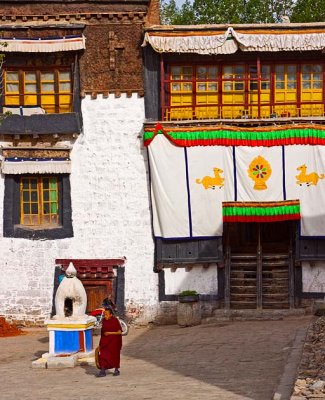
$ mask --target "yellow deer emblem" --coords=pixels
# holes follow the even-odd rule
[[[297,181],[295,182],[301,186],[302,186],[305,182],[307,186],[314,185],[316,186],[319,180],[325,178],[325,174],[320,174],[319,176],[316,172],[312,172],[308,174],[306,174],[307,166],[303,164],[296,169],[301,172],[296,177]]]
[[[224,186],[224,178],[221,177],[220,174],[223,173],[223,170],[218,168],[215,168],[213,169],[214,173],[214,177],[206,176],[203,177],[202,180],[198,179],[196,179],[196,183],[198,184],[202,184],[205,189],[210,189],[210,188],[214,190],[216,186],[220,188]]]

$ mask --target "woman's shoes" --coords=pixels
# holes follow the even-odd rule
[[[105,377],[106,376],[106,372],[105,369],[101,369],[99,373],[96,374],[96,377]]]
[[[120,375],[120,371],[119,370],[116,370],[113,372],[113,376],[119,376]]]

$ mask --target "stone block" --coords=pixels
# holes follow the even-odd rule
[[[184,327],[189,326],[193,326],[201,324],[201,306],[199,302],[191,302],[189,303],[178,303],[177,306],[177,321],[178,325]]]
[[[35,369],[43,369],[47,368],[47,362],[46,358],[39,358],[39,359],[32,361],[32,368]]]
[[[57,369],[72,368],[76,366],[78,358],[77,354],[73,354],[75,355],[65,356],[60,356],[48,357],[47,362],[47,368],[50,369]]]

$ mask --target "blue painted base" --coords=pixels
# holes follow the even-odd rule
[[[92,329],[88,329],[86,330],[73,330],[69,331],[65,330],[64,331],[56,330],[52,331],[54,335],[54,354],[70,354],[78,352],[90,352],[93,348],[93,344]]]

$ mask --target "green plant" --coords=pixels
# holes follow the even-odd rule
[[[197,291],[193,290],[185,290],[181,292],[177,295],[181,297],[190,296],[195,296],[199,294]]]

